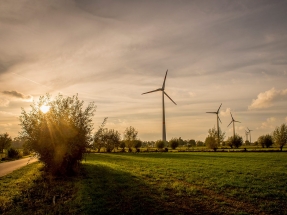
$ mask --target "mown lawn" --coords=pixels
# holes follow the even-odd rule
[[[4,177],[0,178],[0,189],[1,195],[0,202],[1,212],[5,214],[132,214],[287,214],[287,207],[286,203],[287,197],[287,153],[250,153],[195,152],[197,153],[131,153],[89,154],[83,164],[77,177],[55,178],[46,176],[41,169],[41,164],[37,163],[33,164]],[[9,193],[9,187],[14,188]]]

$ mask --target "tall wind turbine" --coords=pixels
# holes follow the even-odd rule
[[[237,122],[241,123],[241,122],[234,120],[234,119],[231,112],[230,112],[232,120],[228,126],[227,126],[228,128],[230,124],[233,123],[233,137],[235,137],[235,128],[234,123]]]
[[[205,113],[210,113],[218,115],[217,116],[217,129],[218,133],[217,131],[218,135],[217,133],[218,139],[218,146],[220,144],[219,135],[219,121],[222,123],[220,119],[218,113],[219,115],[219,111],[222,105],[222,102],[217,111],[218,112],[207,112]]]
[[[251,143],[251,131],[252,131],[254,130],[250,130],[247,126],[248,132],[250,135],[250,145]]]
[[[142,95],[145,94],[151,93],[153,92],[162,91],[162,116],[163,120],[162,131],[162,139],[165,143],[166,141],[166,133],[165,116],[165,112],[164,99],[164,95],[165,95],[176,105],[177,105],[167,94],[164,90],[165,90],[165,84],[166,78],[168,71],[167,69],[164,80],[162,87],[163,88],[159,88],[155,90],[144,93],[142,93]]]

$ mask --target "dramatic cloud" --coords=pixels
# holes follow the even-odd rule
[[[28,95],[27,96],[19,92],[15,91],[2,91],[2,93],[11,97],[14,97],[25,100],[31,100],[32,98],[32,96]]]
[[[269,90],[259,94],[257,97],[257,99],[253,100],[251,105],[247,108],[250,110],[255,109],[267,108],[273,106],[273,102],[275,102],[283,98],[286,98],[287,96],[287,89],[283,90],[275,90],[275,88],[273,88]]]

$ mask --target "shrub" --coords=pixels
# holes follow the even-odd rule
[[[11,158],[18,158],[19,156],[19,151],[18,150],[13,148],[9,148],[8,151],[8,157]]]
[[[91,118],[95,110],[95,106],[91,102],[84,110],[83,108],[84,102],[79,100],[78,96],[66,97],[59,95],[52,101],[49,95],[39,97],[38,103],[34,102],[31,106],[31,111],[27,112],[23,109],[20,117],[20,121],[22,129],[21,134],[21,138],[24,138],[31,149],[38,154],[39,160],[43,162],[46,170],[54,174],[71,174],[76,170],[80,160],[82,160],[87,147],[89,146],[92,139],[91,133],[93,128],[92,120]],[[41,108],[44,105],[49,106],[50,110],[46,113],[41,112]]]
[[[209,148],[214,150],[215,152],[217,150],[218,146],[217,142],[216,144],[216,139],[214,137],[210,136],[208,136],[205,141],[205,145]]]
[[[163,149],[165,146],[165,142],[162,140],[157,140],[156,143],[155,143],[157,148],[159,149]]]
[[[287,142],[287,126],[284,122],[280,127],[276,127],[276,128],[273,133],[273,137],[275,144],[280,148],[281,152],[283,147]]]
[[[238,147],[242,146],[243,142],[243,138],[237,134],[234,135],[236,136],[229,137],[227,141],[227,145],[231,147],[231,148],[235,147],[233,148],[240,148]]]
[[[169,141],[169,145],[172,149],[176,149],[179,145],[179,140],[177,138],[173,138]]]
[[[268,135],[263,135],[259,137],[258,138],[257,143],[258,141],[258,144],[262,146],[263,149],[264,147],[268,148],[273,144],[273,140],[271,135],[267,134]]]

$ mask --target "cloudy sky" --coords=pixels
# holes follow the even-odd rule
[[[141,94],[161,87],[167,68],[166,92],[177,104],[175,106],[169,99],[165,99],[166,111],[167,138],[180,137],[187,139],[204,140],[209,129],[216,125],[216,115],[204,113],[217,110],[221,103],[220,117],[222,121],[221,127],[227,137],[232,135],[232,126],[227,127],[231,120],[230,110],[236,120],[242,122],[236,124],[236,132],[245,138],[244,130],[248,128],[252,130],[252,140],[256,140],[260,135],[272,132],[275,127],[287,122],[287,1],[283,0],[234,1],[230,0],[190,1],[179,0],[147,1],[124,0],[120,1],[104,0],[0,0],[0,133],[7,132],[15,138],[20,130],[18,117],[21,113],[21,107],[28,111],[32,101],[47,93],[55,96],[59,93],[69,96],[77,94],[87,104],[93,101],[98,106],[94,119],[94,128],[98,127],[106,116],[108,120],[106,127],[116,129],[122,132],[129,126],[134,126],[139,132],[139,137],[143,140],[154,140],[161,139],[162,113],[161,93]]]

